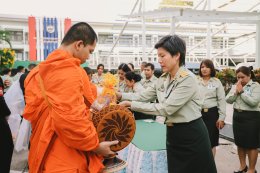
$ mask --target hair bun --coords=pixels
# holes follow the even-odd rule
[[[253,66],[249,66],[248,68],[252,71],[253,70]]]

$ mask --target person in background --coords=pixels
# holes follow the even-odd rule
[[[23,94],[24,94],[25,88],[24,87],[24,83],[25,79],[31,70],[37,66],[36,64],[32,63],[28,65],[28,71],[21,75],[20,79],[19,80],[21,89],[22,89]]]
[[[0,140],[0,167],[1,173],[8,173],[10,172],[10,168],[12,157],[14,145],[13,142],[11,131],[7,121],[8,117],[11,113],[5,101],[4,96],[4,84],[2,79],[0,76],[0,133],[1,131]]]
[[[97,69],[97,73],[93,74],[92,79],[92,81],[94,84],[101,85],[103,79],[104,65],[102,64],[98,64]]]
[[[201,173],[217,173],[215,163],[211,149],[208,133],[201,117],[201,105],[198,82],[196,78],[191,74],[189,70],[184,67],[185,62],[186,48],[185,42],[181,38],[176,35],[169,35],[162,38],[155,46],[158,56],[158,60],[164,73],[158,80],[154,87],[148,87],[144,92],[138,93],[134,93],[130,96],[125,94],[117,94],[118,100],[133,100],[120,102],[120,106],[130,107],[132,111],[141,112],[150,115],[163,116],[167,118],[165,122],[167,126],[166,139],[168,170],[169,173],[188,173],[192,172]],[[157,98],[159,103],[149,103],[156,99]]]
[[[135,72],[130,71],[129,73],[128,71],[125,75],[125,78],[126,86],[131,89],[132,92],[134,93],[138,93],[143,91],[144,89],[145,88],[141,85],[140,80],[141,82],[141,76],[138,74],[133,73]]]
[[[210,140],[213,154],[214,158],[216,153],[216,148],[219,144],[219,130],[223,128],[224,126],[224,122],[226,114],[226,108],[225,93],[224,88],[221,83],[219,79],[215,78],[216,73],[213,62],[208,59],[206,59],[201,62],[199,72],[200,77],[199,80],[199,87],[201,95],[202,101],[202,118],[208,130]]]
[[[102,156],[108,156],[116,153],[110,150],[110,146],[118,143],[118,141],[108,141],[100,142],[96,130],[88,112],[89,107],[85,104],[86,100],[90,105],[94,102],[94,98],[88,98],[88,95],[92,94],[90,87],[89,80],[84,70],[80,67],[90,56],[94,51],[97,41],[97,35],[91,26],[84,22],[80,22],[73,25],[68,31],[62,41],[60,47],[49,54],[46,60],[42,62],[27,75],[25,82],[25,98],[26,104],[23,116],[32,124],[32,133],[30,141],[30,148],[28,161],[29,165],[30,173],[70,172],[93,173],[101,172],[104,166],[102,163]]]
[[[145,79],[144,77],[141,81],[141,82],[142,85],[145,89],[149,87],[150,86],[154,85],[157,81],[158,78],[154,76],[154,65],[151,63],[147,63],[144,68]]]
[[[11,77],[14,77],[17,73],[17,69],[16,68],[12,68],[11,71]]]
[[[141,64],[140,69],[140,73],[142,78],[145,78],[144,69],[144,68],[147,63],[148,62],[143,61]]]
[[[1,75],[3,81],[4,87],[4,93],[6,93],[6,92],[12,84],[13,82],[13,80],[11,76],[11,69],[7,68],[6,68],[2,70]]]
[[[132,72],[127,72],[125,75],[125,79],[127,87],[132,89],[132,91],[128,93],[124,93],[124,94],[128,94],[131,95],[131,93],[140,93],[144,91],[146,89],[142,86],[141,81],[141,76],[139,74],[135,74],[135,73],[131,71]],[[135,120],[146,119],[152,119],[155,117],[151,116],[148,116],[140,112],[133,111],[133,112],[135,119]]]
[[[13,80],[15,83],[15,81],[20,79],[20,76],[25,73],[25,67],[23,66],[18,66],[16,70],[18,72],[13,76]]]
[[[237,148],[240,164],[239,170],[233,173],[241,173],[245,172],[250,173],[256,173],[255,166],[257,162],[258,152],[257,148],[260,148],[260,114],[259,110],[260,96],[260,85],[252,80],[255,78],[251,67],[241,66],[236,71],[237,81],[236,85],[233,85],[230,91],[226,97],[227,103],[233,104],[234,111],[233,116],[233,126],[234,140]],[[246,157],[248,154],[249,168],[246,164]]]
[[[126,83],[125,82],[125,75],[126,73],[131,71],[131,70],[127,64],[123,63],[119,65],[118,70],[118,76],[119,80],[118,89],[119,92],[130,92],[132,91],[131,88],[127,87]]]
[[[88,76],[90,82],[90,86],[92,91],[92,93],[94,97],[95,100],[97,97],[97,86],[91,82],[92,80],[93,70],[92,69],[88,67],[84,67],[83,69],[84,69]]]
[[[132,63],[128,63],[128,65],[132,72],[134,72],[134,65]]]

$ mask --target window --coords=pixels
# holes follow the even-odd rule
[[[133,46],[136,46],[136,48],[139,44],[139,35],[138,34],[134,34],[133,37]]]

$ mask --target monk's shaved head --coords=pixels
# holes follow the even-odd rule
[[[72,26],[68,31],[63,39],[61,44],[66,45],[72,44],[73,42],[82,40],[84,45],[88,45],[87,44],[91,45],[95,42],[93,41],[97,41],[97,36],[95,32],[92,27],[88,24],[84,22],[80,22]]]

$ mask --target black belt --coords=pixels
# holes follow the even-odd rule
[[[247,110],[235,109],[234,107],[234,111],[237,112],[259,112],[257,111],[251,111]]]
[[[185,125],[190,124],[197,121],[198,120],[202,119],[200,118],[193,120],[189,122],[178,123],[170,122],[165,123],[167,127],[172,127],[176,125],[176,126],[179,125]]]
[[[218,110],[217,106],[209,108],[202,108],[201,112],[202,111],[204,113],[216,110]]]

